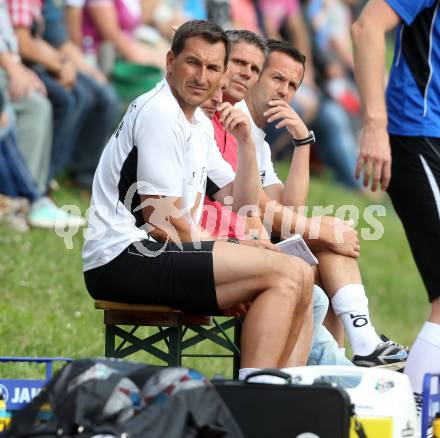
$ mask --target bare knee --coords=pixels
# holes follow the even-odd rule
[[[302,298],[302,306],[308,307],[312,301],[313,291],[313,287],[315,279],[315,273],[312,267],[307,263],[302,260],[300,265],[302,270],[303,277]]]
[[[272,285],[275,289],[280,291],[295,300],[297,304],[301,304],[304,301],[303,292],[305,282],[313,284],[313,273],[310,267],[300,259],[282,255],[276,262],[276,266],[273,271],[272,277]]]

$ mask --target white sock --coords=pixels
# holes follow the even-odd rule
[[[262,370],[259,368],[243,368],[239,369],[239,380],[245,380],[248,375],[250,374]]]
[[[440,373],[440,325],[432,322],[425,322],[414,343],[410,350],[408,358],[406,362],[404,373],[408,375],[414,392],[421,394],[423,389],[423,380],[424,374],[428,372],[435,373]]]
[[[345,357],[346,351],[345,347],[339,347],[339,350],[341,354]]]
[[[332,306],[336,314],[341,318],[348,336],[351,347],[354,355],[358,355],[365,356],[371,354],[382,341],[371,324],[368,306],[368,299],[365,293],[364,285],[360,284],[348,284],[339,290],[332,299]]]
[[[263,375],[261,376],[257,376],[250,379],[249,381],[255,383],[260,383],[281,384],[286,384],[285,380],[279,377],[267,375]],[[262,370],[259,368],[243,368],[239,370],[239,380],[245,380],[248,375],[250,374]]]

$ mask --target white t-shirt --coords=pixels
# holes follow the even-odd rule
[[[250,113],[245,100],[243,100],[234,105],[243,111],[250,119],[251,129],[256,149],[256,155],[262,186],[265,187],[276,184],[283,184],[275,172],[271,156],[271,151],[269,146],[265,139],[266,133],[256,125]]]
[[[157,195],[181,198],[182,211],[187,219],[199,224],[208,176],[217,187],[222,188],[234,180],[234,173],[230,165],[224,161],[216,145],[210,123],[201,110],[197,109],[192,122],[188,121],[174,97],[166,80],[162,80],[153,90],[140,96],[131,104],[119,126],[105,147],[94,177],[89,223],[85,238],[83,253],[84,271],[104,265],[111,261],[133,242],[148,238],[154,241],[147,233],[142,214],[142,208],[137,208],[140,204],[140,195]],[[158,224],[165,219],[160,217],[159,209],[155,209],[149,220]],[[149,205],[154,206],[154,199]]]

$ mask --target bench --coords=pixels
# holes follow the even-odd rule
[[[139,304],[131,304],[109,301],[97,300],[94,307],[104,311],[105,336],[105,357],[125,358],[139,351],[143,351],[164,362],[170,366],[181,366],[183,357],[222,357],[231,358],[233,362],[233,376],[237,379],[240,362],[240,351],[241,319],[198,315],[190,314],[170,307]],[[209,341],[222,347],[225,354],[191,354],[184,351],[204,341]],[[150,333],[145,337],[139,334],[139,327],[155,327],[155,333]],[[234,329],[232,338],[225,332],[230,328]],[[156,345],[162,341],[165,341],[160,346]]]

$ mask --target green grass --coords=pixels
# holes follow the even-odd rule
[[[94,310],[93,303],[84,288],[81,265],[82,234],[75,235],[73,249],[66,249],[63,240],[52,231],[34,229],[25,234],[18,234],[4,226],[0,226],[0,293],[2,301],[0,316],[0,355],[17,356],[66,356],[74,358],[104,355],[104,335],[101,311]],[[364,281],[369,295],[372,316],[377,330],[402,343],[411,344],[428,311],[428,305],[424,288],[415,267],[402,227],[390,204],[386,201],[387,216],[381,219],[384,227],[384,236],[378,241],[363,241],[360,262]],[[312,179],[310,205],[356,205],[362,213],[370,202],[333,184],[326,179]],[[188,359],[185,363],[201,370],[211,376],[216,373],[230,374],[229,360]],[[54,194],[57,205],[77,204],[84,215],[89,201],[81,198],[79,192],[72,188],[65,188]],[[34,366],[0,366],[0,375],[27,377],[35,374]],[[278,166],[280,175],[286,175],[287,165],[283,162]],[[151,360],[144,355],[138,354],[133,359],[146,362]],[[197,352],[212,350],[204,345],[196,347]],[[366,223],[361,221],[358,227],[365,227]]]

